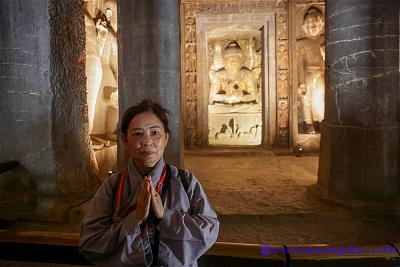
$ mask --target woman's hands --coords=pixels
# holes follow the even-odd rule
[[[156,191],[152,185],[151,181],[151,177],[145,176],[142,181],[140,190],[137,201],[137,206],[136,211],[137,219],[139,224],[146,220],[149,214],[150,206],[150,202],[152,207],[154,214],[157,219],[162,219],[164,215],[164,209],[162,201],[160,195]]]
[[[136,214],[139,225],[140,224],[145,220],[146,220],[149,214],[150,205],[151,197],[151,178],[147,176],[145,176],[142,181],[140,191],[138,196],[137,203]]]
[[[164,209],[161,197],[156,191],[152,185],[151,188],[151,203],[154,214],[156,218],[161,220],[163,218],[164,214]]]

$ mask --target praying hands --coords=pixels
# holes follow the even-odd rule
[[[153,188],[151,181],[151,177],[146,176],[142,179],[140,190],[137,201],[137,209],[136,213],[139,224],[146,220],[149,214],[150,208],[150,203],[153,210],[154,214],[157,219],[162,219],[164,214],[164,209],[161,197],[157,191]]]

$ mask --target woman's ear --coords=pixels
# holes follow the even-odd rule
[[[127,138],[125,134],[121,134],[121,139],[125,145],[127,142]]]
[[[166,132],[165,137],[165,144],[167,145],[171,134],[168,132]]]

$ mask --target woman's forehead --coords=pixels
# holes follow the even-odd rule
[[[145,112],[137,115],[130,121],[129,126],[130,129],[137,128],[145,128],[158,127],[163,128],[163,125],[159,118],[153,113],[149,112]]]

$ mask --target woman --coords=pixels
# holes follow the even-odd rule
[[[89,260],[100,266],[197,266],[197,259],[208,250],[217,239],[219,228],[219,224],[216,213],[210,204],[203,189],[198,181],[190,172],[179,170],[175,167],[164,162],[163,154],[170,136],[170,131],[168,125],[168,111],[150,100],[145,100],[135,106],[131,107],[125,112],[121,124],[121,132],[125,147],[129,153],[128,167],[125,171],[109,177],[99,189],[93,198],[89,210],[82,223],[80,242],[80,250]]]

